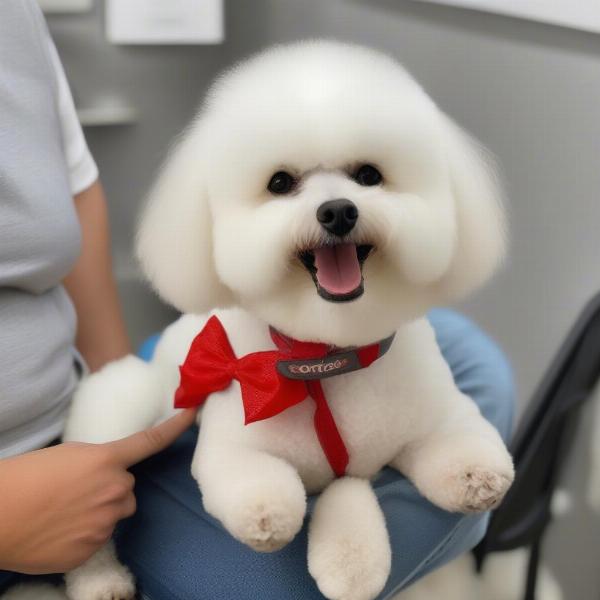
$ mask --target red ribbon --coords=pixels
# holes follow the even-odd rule
[[[309,381],[285,378],[277,369],[277,362],[282,359],[311,358],[323,358],[333,349],[327,345],[293,340],[273,331],[272,336],[279,350],[256,352],[237,358],[234,353],[222,324],[216,316],[212,316],[193,341],[187,356],[180,370],[180,385],[175,394],[175,408],[194,407],[203,404],[209,394],[228,388],[234,378],[240,383],[246,424],[272,417],[301,402],[310,394],[316,404],[314,425],[320,443],[331,467],[338,478],[344,475],[349,461],[349,456],[326,399],[320,381],[316,380]],[[376,356],[370,351],[366,361],[370,364]]]

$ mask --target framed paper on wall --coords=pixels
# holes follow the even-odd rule
[[[218,44],[224,40],[224,19],[223,0],[106,0],[106,30],[109,41],[116,44]]]
[[[418,0],[433,3],[451,5],[514,16],[593,32],[600,32],[600,0]]]

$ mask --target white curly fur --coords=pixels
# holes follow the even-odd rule
[[[325,393],[350,454],[347,478],[335,481],[314,432],[312,402],[306,401],[273,418],[245,427],[238,383],[208,398],[192,470],[202,490],[205,508],[239,540],[262,552],[278,549],[294,537],[304,518],[306,492],[325,490],[317,504],[309,535],[309,568],[324,595],[334,600],[367,600],[379,594],[390,571],[390,550],[383,516],[367,481],[388,463],[409,475],[422,493],[439,506],[456,511],[485,510],[499,502],[513,478],[512,462],[498,434],[482,417],[474,403],[458,391],[424,315],[431,306],[462,296],[488,278],[503,256],[505,241],[503,214],[493,175],[475,145],[441,112],[405,70],[392,59],[366,48],[329,42],[308,42],[274,48],[238,65],[217,81],[198,115],[165,164],[143,217],[138,238],[138,255],[149,278],[163,298],[188,313],[166,331],[151,364],[143,367],[130,357],[85,381],[76,395],[67,439],[109,439],[143,427],[170,411],[180,362],[210,313],[220,316],[237,356],[274,347],[268,335],[268,323],[293,337],[344,346],[369,343],[397,332],[391,350],[368,369],[323,381]],[[364,266],[365,293],[358,299],[344,303],[328,302],[316,293],[313,281],[296,256],[299,249],[317,245],[324,234],[314,215],[322,201],[347,197],[357,205],[361,217],[347,239],[376,247]],[[293,195],[271,196],[266,188],[272,173],[284,169],[296,175],[300,183]],[[383,173],[383,185],[363,188],[347,174],[361,162],[376,165]],[[74,578],[83,590],[89,577]],[[84,594],[74,600],[104,597]],[[162,402],[166,410],[151,411]],[[102,421],[94,416],[101,405]]]
[[[65,579],[67,594],[70,600],[133,600],[136,593],[134,579],[128,569],[118,562],[113,545],[109,543],[84,564],[72,571],[66,574]]]

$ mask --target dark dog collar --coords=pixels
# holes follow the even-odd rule
[[[367,367],[390,350],[395,334],[369,345],[344,349],[328,346],[323,344],[300,342],[289,337],[270,327],[271,338],[282,353],[295,357],[277,362],[277,369],[281,375],[291,379],[314,380],[327,378],[355,371]],[[297,359],[298,355],[307,357]]]

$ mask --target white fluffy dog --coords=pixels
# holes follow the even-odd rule
[[[366,48],[330,42],[308,42],[273,48],[236,66],[215,82],[202,109],[174,150],[153,191],[139,230],[138,254],[148,278],[165,301],[188,313],[166,331],[149,365],[131,356],[86,379],[77,393],[65,439],[98,442],[118,438],[151,425],[170,411],[179,381],[178,367],[210,315],[219,316],[237,357],[274,348],[269,326],[292,338],[344,348],[371,344],[396,333],[389,351],[368,368],[322,380],[325,396],[350,457],[344,476],[336,479],[315,432],[310,398],[270,418],[245,426],[239,383],[235,382],[206,400],[192,471],[200,486],[205,507],[235,538],[259,551],[275,551],[291,541],[303,525],[307,493],[321,491],[309,529],[308,568],[323,594],[330,599],[365,600],[376,597],[389,576],[391,553],[384,517],[368,480],[387,464],[409,477],[424,496],[447,511],[484,511],[498,504],[513,479],[512,461],[497,432],[481,415],[473,401],[458,390],[424,313],[431,307],[463,296],[490,277],[505,251],[504,219],[494,179],[477,146],[439,110],[412,77],[394,60]],[[107,549],[67,577],[71,597],[81,600],[131,596],[132,584]]]

